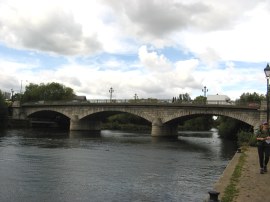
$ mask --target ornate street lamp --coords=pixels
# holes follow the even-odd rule
[[[269,81],[270,71],[270,67],[268,63],[266,67],[264,70],[266,76],[267,82],[267,95],[266,93],[267,101],[267,123],[269,123]]]
[[[204,86],[202,90],[203,93],[204,91],[204,97],[206,97],[206,92],[208,92],[208,90],[206,86]]]
[[[112,102],[112,94],[114,91],[112,87],[109,89],[110,97],[110,102]]]
[[[11,89],[11,100],[13,103],[13,95],[14,91],[15,90]]]
[[[202,90],[203,93],[204,91],[204,103],[205,105],[207,101],[206,94],[208,91],[207,87],[205,85]]]
[[[138,99],[138,95],[135,93],[134,97],[135,101]]]

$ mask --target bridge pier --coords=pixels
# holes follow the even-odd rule
[[[98,121],[89,120],[85,119],[80,120],[78,117],[78,115],[73,116],[70,120],[70,130],[73,131],[100,131],[100,122]]]
[[[176,138],[177,134],[177,126],[171,125],[167,125],[163,124],[160,118],[155,119],[152,123],[152,125],[151,136],[156,137],[171,137],[175,136]]]
[[[16,120],[20,119],[24,120],[28,118],[27,117],[23,111],[21,107],[21,105],[20,101],[14,101],[12,105],[12,119],[16,119]]]

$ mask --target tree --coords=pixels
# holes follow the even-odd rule
[[[236,104],[241,104],[256,103],[260,103],[262,101],[266,99],[265,95],[261,94],[260,96],[258,93],[254,92],[255,93],[250,94],[252,93],[244,93],[239,97],[241,98],[236,100]]]
[[[38,101],[42,100],[47,101],[52,101],[69,100],[73,99],[75,95],[73,89],[70,88],[58,83],[57,83],[54,82],[46,84],[42,83],[39,85],[31,83],[30,84],[26,86],[24,96],[23,94],[22,101],[25,102]]]
[[[203,96],[200,96],[196,97],[193,101],[194,104],[205,104],[207,99],[207,98]]]
[[[5,102],[5,100],[2,92],[0,89],[0,129],[1,129],[5,128],[7,124],[8,114],[8,108]]]
[[[213,116],[211,115],[203,115],[199,117],[196,117],[192,119],[185,121],[185,122],[182,128],[184,129],[182,130],[190,130],[203,131],[207,131],[211,129],[213,125]],[[203,96],[197,96],[193,101],[193,103],[202,104],[204,104],[206,100],[207,99]],[[186,100],[190,100],[190,97],[186,93],[185,96],[183,96]]]
[[[251,128],[249,125],[241,121],[234,119],[226,117],[219,117],[219,135],[221,138],[232,139],[237,139],[237,134],[242,131],[245,132],[250,132]],[[236,104],[241,105],[245,105],[253,103],[259,103],[264,100],[265,100],[265,96],[263,95],[259,95],[259,94],[255,92],[253,93],[243,93],[240,97],[240,98],[236,100]]]
[[[118,113],[120,114],[116,114],[109,117],[106,119],[110,122],[116,122],[121,124],[125,124],[130,123],[142,125],[149,125],[149,123],[145,120],[142,118],[141,117],[126,113]]]
[[[45,84],[41,84],[40,86],[36,84],[31,83],[25,87],[25,92],[23,97],[23,101],[27,102],[28,101],[35,101],[44,100],[41,97],[43,93],[42,90],[42,86]]]
[[[247,132],[250,131],[250,126],[247,124],[241,121],[227,117],[219,117],[219,119],[218,121],[220,122],[219,127],[219,135],[221,138],[230,139],[237,139],[237,133],[241,132],[239,131],[243,131]]]
[[[191,100],[191,98],[189,94],[187,93],[183,94],[179,94],[178,98],[174,97],[173,96],[172,102],[179,102],[177,103],[190,102]]]
[[[184,102],[188,102],[191,101],[191,98],[189,94],[187,93],[183,94],[180,94],[179,96],[179,100]]]
[[[184,130],[199,131],[208,131],[212,128],[213,124],[213,120],[212,115],[203,115],[199,117],[198,117],[185,121],[184,126],[183,124],[183,128]]]
[[[112,115],[107,118],[107,119],[102,121],[102,126],[104,129],[123,130],[143,131],[147,131],[150,130],[150,123],[142,118],[131,114],[125,113],[120,113],[118,114]]]

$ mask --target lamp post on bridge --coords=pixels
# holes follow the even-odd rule
[[[138,95],[135,93],[134,97],[135,101],[138,99]]]
[[[267,92],[266,97],[267,99],[266,98],[267,102],[267,122],[269,125],[269,83],[270,69],[269,63],[268,63],[264,70],[266,76],[267,82]]]
[[[22,102],[22,98],[24,91],[23,93],[23,88],[26,88],[24,87],[23,86],[23,81],[28,82],[28,80],[21,80],[20,87],[20,102]]]
[[[208,90],[206,86],[204,86],[202,90],[203,93],[204,91],[204,97],[206,97],[206,92],[208,92]]]
[[[15,90],[11,89],[11,100],[13,103],[13,95],[14,91]]]
[[[112,94],[114,91],[112,87],[109,89],[110,97],[110,102],[112,102]]]
[[[208,92],[208,90],[206,86],[204,86],[202,90],[203,93],[204,91],[204,104],[206,104],[207,100],[206,96],[206,92]]]

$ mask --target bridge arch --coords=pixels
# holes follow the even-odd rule
[[[91,109],[83,111],[81,113],[78,117],[78,119],[83,119],[90,116],[94,116],[98,114],[106,113],[109,114],[122,113],[126,113],[134,115],[143,119],[149,122],[152,122],[154,118],[146,112],[142,111],[140,111],[132,109],[114,108],[115,109],[107,108],[99,108],[101,109],[91,110]]]
[[[71,118],[70,114],[65,112],[65,110],[58,109],[54,109],[48,108],[47,109],[41,108],[32,108],[32,109],[25,111],[25,113],[26,117],[30,117],[33,116],[38,113],[48,112],[52,112],[61,114],[66,117],[70,119]]]
[[[30,114],[26,117],[29,119],[29,125],[30,123],[32,127],[54,127],[66,129],[69,128],[70,124],[70,118],[59,112],[50,110],[37,110],[37,111]]]
[[[245,113],[232,113],[221,111],[216,110],[212,111],[184,111],[176,112],[164,118],[163,123],[165,124],[170,122],[176,119],[183,118],[181,117],[194,116],[205,115],[222,116],[229,117],[243,122],[248,124],[254,127],[257,127],[260,123],[260,117],[256,116],[253,114],[249,112]]]
[[[104,118],[112,115],[124,113],[133,115],[134,116],[138,117],[146,121],[147,122],[151,123],[151,119],[149,119],[149,116],[146,116],[142,113],[138,113],[137,111],[118,108],[85,108],[79,111],[81,112],[77,115],[73,115],[70,121],[70,130],[83,130],[96,131],[100,131],[101,127],[101,122]]]

